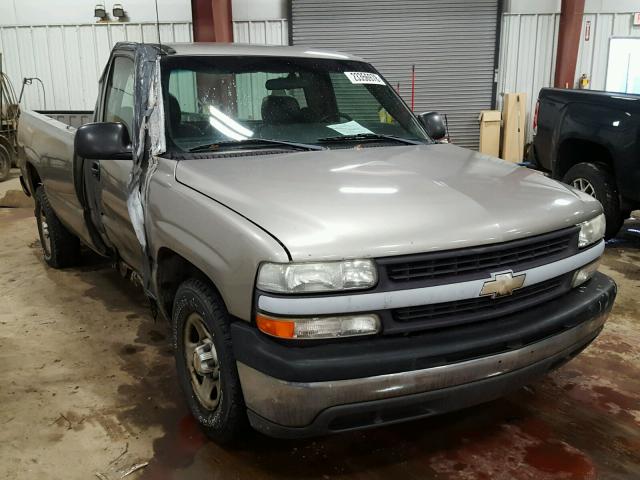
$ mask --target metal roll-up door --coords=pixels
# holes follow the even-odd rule
[[[385,0],[292,0],[291,9],[292,27],[292,44],[339,50],[362,57],[373,64],[395,88],[399,84],[402,96],[409,105],[411,94],[411,74],[412,64],[416,69],[415,112],[436,111],[447,114],[452,141],[459,145],[477,149],[479,141],[479,129],[478,116],[480,111],[492,108],[493,96],[498,0],[415,0],[411,1]]]

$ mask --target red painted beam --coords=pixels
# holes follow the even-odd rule
[[[193,28],[194,40],[197,42],[211,42],[215,41],[215,35],[213,23],[213,13],[211,0],[191,0],[192,8]]]
[[[211,0],[213,11],[213,18],[215,37],[216,37],[215,41],[220,42],[233,42],[232,6],[231,0]]]
[[[561,13],[556,60],[555,79],[554,84],[556,88],[574,88],[575,80],[575,72],[577,61],[584,9],[585,0],[562,0]]]
[[[197,42],[232,42],[233,40],[231,0],[191,0],[192,10],[194,40]]]

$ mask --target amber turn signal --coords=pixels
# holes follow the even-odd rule
[[[256,319],[257,326],[262,332],[275,337],[289,339],[326,339],[342,337],[348,337],[377,334],[381,329],[380,320],[376,314],[360,314],[344,316],[309,317],[303,318],[275,318],[258,312]]]
[[[256,321],[258,328],[263,332],[271,336],[290,339],[294,338],[295,332],[295,322],[277,319],[260,314],[257,314]]]

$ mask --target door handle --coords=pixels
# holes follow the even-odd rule
[[[94,177],[98,179],[100,178],[100,163],[97,161],[93,161],[91,165],[91,172]]]

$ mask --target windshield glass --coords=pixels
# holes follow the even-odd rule
[[[187,151],[218,142],[226,146],[245,143],[250,149],[257,139],[264,139],[336,147],[336,137],[388,136],[379,140],[394,143],[392,136],[420,142],[429,140],[415,117],[394,91],[369,64],[355,61],[285,57],[269,57],[178,56],[163,58],[162,75],[166,123],[167,148],[174,151]]]

